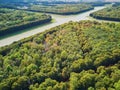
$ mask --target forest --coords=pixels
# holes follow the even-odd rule
[[[96,12],[90,14],[90,16],[91,16],[97,19],[107,20],[114,21],[120,21],[120,4],[116,4],[111,7],[106,8],[102,10],[100,10]]]
[[[83,2],[79,3],[81,2],[65,2],[67,3],[63,2],[53,2],[55,3],[51,2],[35,2],[29,3],[25,2],[27,3],[23,2],[19,3],[15,2],[17,3],[2,3],[0,4],[0,8],[8,8],[22,10],[37,12],[48,13],[58,14],[65,15],[76,14],[80,13],[94,9],[95,6],[103,6],[107,4],[111,4],[107,2],[85,2],[87,3]]]
[[[39,13],[31,12],[20,10],[11,9],[5,8],[0,8],[0,36],[5,35],[9,33],[15,32],[21,30],[32,27],[38,25],[46,23],[51,21],[52,17],[51,19],[51,16],[45,14]]]
[[[89,4],[95,7],[96,6],[104,6],[112,3],[108,2],[88,2],[85,4]]]
[[[6,8],[19,9],[25,9],[23,7],[25,6],[31,8],[35,6],[36,7],[37,7],[44,8],[42,7],[49,8],[53,8],[48,6],[56,6],[57,9],[57,6],[64,8],[63,7],[62,5],[70,6],[71,4],[72,7],[76,5],[74,4],[76,4],[80,5],[78,4],[83,5],[81,4],[87,5],[85,4],[90,5],[94,7],[97,6],[103,6],[107,4],[112,4],[108,2],[85,2],[87,3],[83,2],[79,3],[81,2],[64,2],[58,1],[60,2],[53,2],[55,3],[51,2],[44,2],[46,1],[42,2],[43,1],[39,2],[32,2],[32,4],[28,2],[24,2],[16,3],[18,2],[10,3],[0,3],[0,8]],[[41,10],[39,8],[37,9],[34,10]],[[119,4],[117,3],[113,5]]]
[[[72,14],[76,14],[87,11],[94,9],[94,7],[92,5],[88,4],[58,4],[60,5],[56,4],[51,4],[53,5],[33,5],[29,6],[27,10],[41,12],[49,13],[58,14],[67,15]]]
[[[120,23],[102,23],[95,21],[86,21],[74,22],[70,21],[69,23],[66,23],[56,27],[50,29],[46,31],[13,43],[13,44],[6,46],[0,48],[0,90],[120,90],[120,34]]]

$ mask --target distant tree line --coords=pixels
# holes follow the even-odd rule
[[[120,9],[120,5],[116,5],[118,6],[109,7],[104,9],[90,14],[91,17],[93,17],[97,19],[107,20],[114,21],[120,21],[120,12],[119,14]]]
[[[51,16],[44,14],[32,12],[17,10],[4,8],[0,8],[0,22],[1,20],[0,25],[0,36],[7,35],[8,33],[12,33],[17,31],[29,28],[34,26],[43,24],[51,21],[52,17],[51,19]]]
[[[89,4],[61,4],[57,5],[51,5],[53,6],[49,5],[33,5],[29,6],[27,10],[33,11],[36,12],[42,12],[55,14],[68,15],[72,14],[76,14],[88,11],[94,9],[94,7]]]

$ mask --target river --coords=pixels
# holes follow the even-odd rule
[[[82,13],[74,15],[62,15],[48,14],[51,15],[54,20],[52,23],[50,23],[43,25],[39,26],[29,29],[20,31],[16,33],[11,34],[3,37],[0,39],[0,47],[11,44],[12,43],[19,40],[33,35],[44,31],[48,29],[62,24],[66,23],[70,21],[74,21],[89,20],[90,19],[89,16],[90,13],[100,10],[106,7],[107,6],[102,6],[98,7],[95,7],[94,10],[92,10]]]

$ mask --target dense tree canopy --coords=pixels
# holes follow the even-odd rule
[[[44,32],[16,42],[8,46],[0,48],[0,90],[29,90],[27,89],[34,90],[119,90],[120,86],[119,87],[120,81],[120,28],[120,24],[110,23],[101,23],[94,21],[84,21],[80,22],[70,22],[56,27]]]
[[[12,32],[16,32],[16,31],[31,27],[32,26],[39,25],[50,21],[51,19],[51,17],[49,15],[38,13],[31,12],[18,10],[4,8],[0,8],[0,35],[7,34]]]
[[[96,12],[90,14],[90,16],[91,16],[98,19],[109,20],[116,21],[120,21],[120,4],[117,5],[116,3],[115,5],[112,6],[114,7],[109,7],[102,10],[100,10]]]

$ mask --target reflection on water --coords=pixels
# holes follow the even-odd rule
[[[14,42],[19,40],[30,36],[36,34],[40,32],[42,32],[48,29],[62,24],[70,21],[75,21],[88,20],[89,18],[88,17],[90,13],[100,10],[106,7],[104,6],[100,6],[102,7],[95,7],[95,9],[90,11],[79,14],[73,15],[62,15],[48,14],[51,15],[54,20],[52,23],[50,23],[43,25],[39,26],[24,30],[20,31],[16,33],[11,34],[3,37],[0,39],[0,47],[3,46],[8,45]]]

